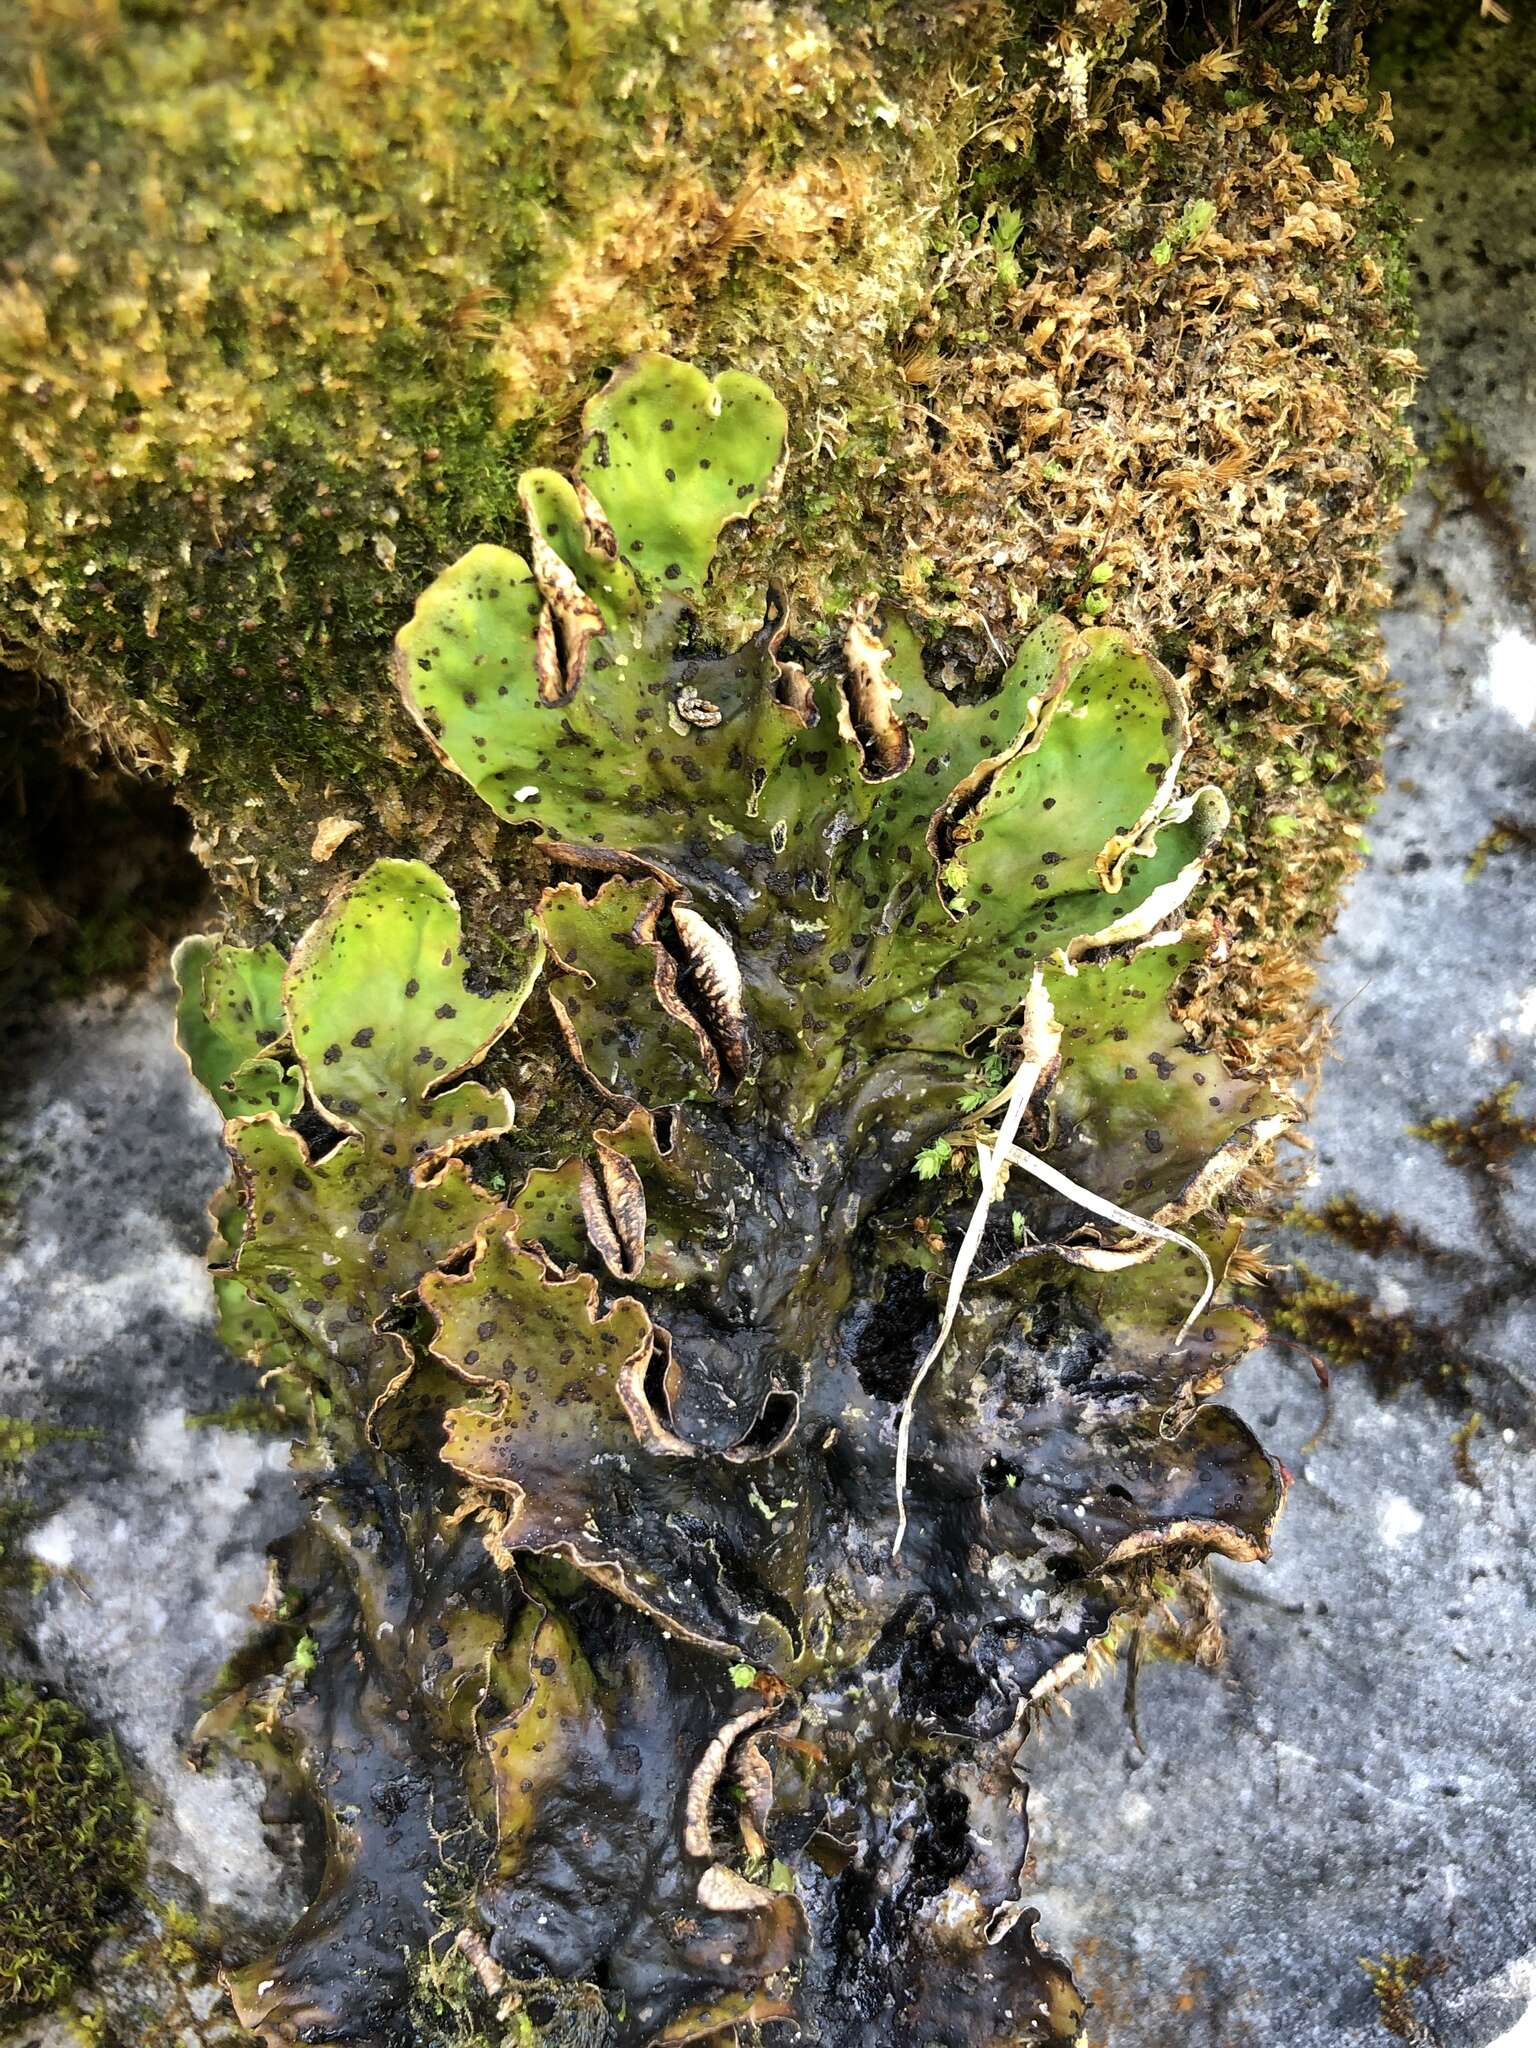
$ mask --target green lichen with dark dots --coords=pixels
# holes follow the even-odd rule
[[[1182,789],[1191,707],[1181,682],[1119,628],[1050,616],[1019,637],[991,689],[952,690],[932,671],[922,622],[893,606],[799,626],[771,590],[753,628],[705,639],[709,576],[729,525],[768,517],[789,420],[761,381],[643,352],[591,395],[572,472],[524,472],[522,549],[482,542],[436,577],[399,633],[396,685],[439,757],[554,868],[505,988],[474,960],[474,920],[426,862],[379,859],[339,886],[288,957],[199,938],[179,949],[181,1042],[225,1115],[234,1180],[215,1205],[214,1269],[231,1341],[308,1392],[317,1444],[304,1453],[313,1512],[264,1604],[272,1634],[205,1719],[326,1816],[324,1873],[299,1926],[228,1979],[238,2017],[276,2048],[319,2030],[365,2032],[409,1994],[448,2038],[670,2048],[802,2014],[842,2048],[863,2048],[861,2013],[889,2004],[913,2038],[1067,2045],[1083,2013],[1069,1974],[1012,1911],[1025,1836],[1000,1742],[1026,1706],[1090,1663],[1127,1602],[1149,1617],[1210,1555],[1265,1556],[1284,1481],[1244,1424],[1209,1398],[1260,1330],[1227,1284],[1242,1234],[1235,1190],[1292,1110],[1260,1077],[1233,1073],[1173,1003],[1219,942],[1185,907],[1220,853],[1228,807],[1214,788]],[[964,1310],[930,1388],[917,1368],[975,1199],[963,1172],[926,1185],[913,1170],[942,1145],[953,1156],[1008,1145]],[[835,1808],[871,1870],[901,1867],[892,1829],[919,1834],[939,1876],[902,1886],[890,1912],[833,1888],[848,1847],[806,1848]],[[525,1029],[557,1028],[569,1152],[470,1069],[526,1075]],[[444,1922],[432,1846],[451,1840],[470,1869]]]
[[[112,1743],[94,1733],[75,1707],[9,1680],[0,1685],[0,1882],[0,2023],[54,2005],[64,1996],[135,1889],[142,1873],[143,1853],[137,1807]]]

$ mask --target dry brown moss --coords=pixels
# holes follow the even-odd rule
[[[906,371],[913,388],[890,459],[895,518],[885,529],[881,576],[932,614],[975,629],[982,664],[1043,605],[1064,605],[1145,631],[1190,678],[1200,726],[1199,769],[1226,788],[1238,817],[1217,902],[1233,926],[1224,1023],[1242,1051],[1284,1058],[1301,988],[1275,942],[1314,937],[1357,855],[1388,698],[1374,626],[1379,545],[1409,459],[1401,412],[1412,389],[1403,314],[1374,225],[1375,198],[1326,126],[1366,116],[1366,98],[1316,79],[1287,96],[1252,98],[1188,77],[1144,115],[1128,111],[1069,142],[1066,162],[1091,152],[1092,179],[1029,191],[1024,180],[998,181],[972,236],[946,253],[944,281],[911,333]]]

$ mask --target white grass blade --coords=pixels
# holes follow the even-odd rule
[[[1181,1247],[1200,1261],[1206,1283],[1175,1339],[1176,1349],[1214,1296],[1216,1279],[1211,1263],[1201,1246],[1184,1233],[1136,1214],[1085,1187],[1016,1144],[1018,1131],[1041,1074],[1059,1046],[1059,1035],[1043,982],[1037,974],[1025,1007],[1025,1051],[1011,1080],[988,1107],[1006,1106],[996,1137],[975,1140],[981,1185],[952,1270],[938,1333],[916,1371],[899,1413],[895,1482],[897,1523],[891,1557],[899,1556],[907,1526],[905,1495],[910,1459],[910,1442],[917,1398],[930,1371],[942,1355],[952,1333],[992,1207],[1007,1181],[1009,1168],[1018,1167],[1091,1214],[1147,1237]]]
[[[1040,1159],[1009,1141],[1004,1148],[1008,1165],[1017,1166],[1090,1213],[1134,1231],[1183,1248],[1198,1259],[1206,1275],[1206,1285],[1181,1327],[1174,1346],[1182,1345],[1193,1323],[1205,1309],[1215,1292],[1215,1275],[1207,1254],[1192,1238],[1170,1227],[1142,1217],[1085,1188]]]
[[[1024,1053],[1010,1086],[1007,1108],[994,1142],[977,1141],[981,1188],[951,1275],[938,1334],[918,1368],[902,1404],[898,1429],[895,1485],[897,1526],[892,1548],[893,1559],[899,1555],[907,1525],[905,1494],[910,1452],[910,1439],[916,1401],[925,1379],[949,1341],[974,1261],[980,1247],[990,1209],[1007,1176],[1007,1157],[1042,1070],[1057,1049],[1059,1034],[1042,978],[1037,971],[1024,1007]]]

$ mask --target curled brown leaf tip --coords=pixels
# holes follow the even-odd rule
[[[643,1184],[636,1168],[626,1156],[597,1140],[595,1161],[582,1165],[579,1194],[582,1213],[591,1242],[611,1274],[621,1280],[635,1280],[644,1268],[647,1213]]]
[[[771,1909],[781,1895],[742,1876],[728,1866],[716,1863],[710,1866],[701,1876],[698,1889],[699,1903],[710,1910],[731,1913],[742,1913]]]
[[[552,707],[568,701],[577,691],[585,670],[588,644],[605,629],[603,617],[595,602],[585,593],[571,568],[540,533],[536,522],[530,522],[530,549],[535,582],[544,601],[538,621],[535,646],[535,676],[540,700]]]
[[[843,644],[847,664],[845,736],[860,749],[864,780],[871,782],[890,780],[904,773],[914,759],[912,741],[893,706],[900,693],[885,673],[892,653],[857,616],[848,627]]]
[[[678,692],[673,704],[677,715],[684,723],[703,729],[711,729],[721,724],[723,715],[718,704],[706,698],[693,686],[684,686]]]
[[[742,973],[732,943],[688,904],[674,903],[671,918],[686,951],[688,992],[696,995],[698,1008],[724,1069],[733,1079],[740,1079],[747,1070],[750,1046]]]
[[[710,1824],[710,1805],[731,1759],[732,1750],[742,1738],[772,1718],[777,1709],[773,1702],[759,1702],[726,1722],[710,1740],[692,1774],[685,1799],[684,1845],[687,1855],[712,1860],[716,1854]]]
[[[619,552],[617,538],[603,508],[584,480],[578,476],[574,486],[583,521],[584,537],[591,551],[609,561],[617,561]]]

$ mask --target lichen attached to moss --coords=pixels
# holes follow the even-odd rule
[[[268,0],[222,13],[33,8],[0,59],[0,82],[19,111],[0,153],[6,266],[0,327],[0,562],[12,658],[58,679],[82,717],[183,776],[207,861],[253,937],[311,916],[332,877],[321,821],[357,820],[346,859],[424,855],[474,904],[492,897],[485,822],[424,764],[378,683],[398,603],[476,539],[503,540],[515,525],[518,465],[568,458],[583,383],[632,349],[668,349],[764,375],[791,409],[793,473],[763,532],[786,588],[809,616],[832,616],[869,595],[919,604],[949,676],[966,687],[995,680],[1002,646],[1055,607],[1084,623],[1109,610],[1200,692],[1197,767],[1228,795],[1238,851],[1213,889],[1232,936],[1218,975],[1223,1029],[1248,1059],[1307,1061],[1303,960],[1359,847],[1387,704],[1374,629],[1377,548],[1410,454],[1398,415],[1413,378],[1396,225],[1378,175],[1389,112],[1290,9],[1234,56],[1171,26],[1158,3],[761,7],[752,0],[593,0],[578,10],[460,0],[404,25],[389,10]],[[757,587],[726,560],[707,601],[716,623],[742,621]]]
[[[574,475],[539,468],[520,478],[528,553],[485,543],[441,572],[399,639],[397,680],[444,762],[506,823],[509,867],[532,835],[549,872],[508,986],[473,965],[473,936],[445,882],[420,861],[379,860],[342,886],[284,963],[272,952],[190,941],[180,952],[182,1045],[227,1114],[233,1188],[216,1204],[218,1279],[255,1361],[308,1388],[316,1441],[306,1460],[316,1522],[292,1563],[270,1670],[212,1712],[206,1731],[235,1734],[323,1815],[328,1846],[315,1902],[290,1937],[231,1978],[238,2014],[270,2044],[367,2026],[400,2003],[409,1959],[439,1937],[434,1845],[450,1840],[467,1878],[448,1929],[468,1966],[409,1965],[418,2006],[520,2040],[679,2044],[799,2016],[829,2042],[862,2040],[854,2014],[887,2000],[906,2035],[972,2047],[1074,2039],[1082,2006],[1064,1969],[1030,1933],[1017,1885],[1025,1844],[1011,1750],[1021,1715],[1090,1662],[1133,1584],[1181,1585],[1201,1556],[1265,1554],[1283,1480],[1234,1415],[1210,1402],[1256,1322],[1225,1288],[1241,1223],[1226,1212],[1245,1172],[1291,1111],[1192,1037],[1172,1006],[1181,980],[1221,945],[1185,913],[1218,856],[1228,808],[1215,789],[1181,790],[1190,705],[1176,678],[1124,633],[1047,617],[1017,646],[994,689],[956,693],[933,671],[920,621],[871,608],[797,639],[779,597],[743,639],[707,640],[702,622],[711,564],[729,522],[758,513],[783,459],[787,420],[770,392],[743,375],[644,354],[621,366],[589,401]],[[547,1013],[563,1047],[569,1149],[468,1072],[522,1073],[521,1035]],[[921,1384],[963,1236],[971,1279],[937,1372]],[[995,1181],[992,1227],[977,1222],[964,1159]],[[926,1182],[918,1167],[941,1147],[956,1169]]]

